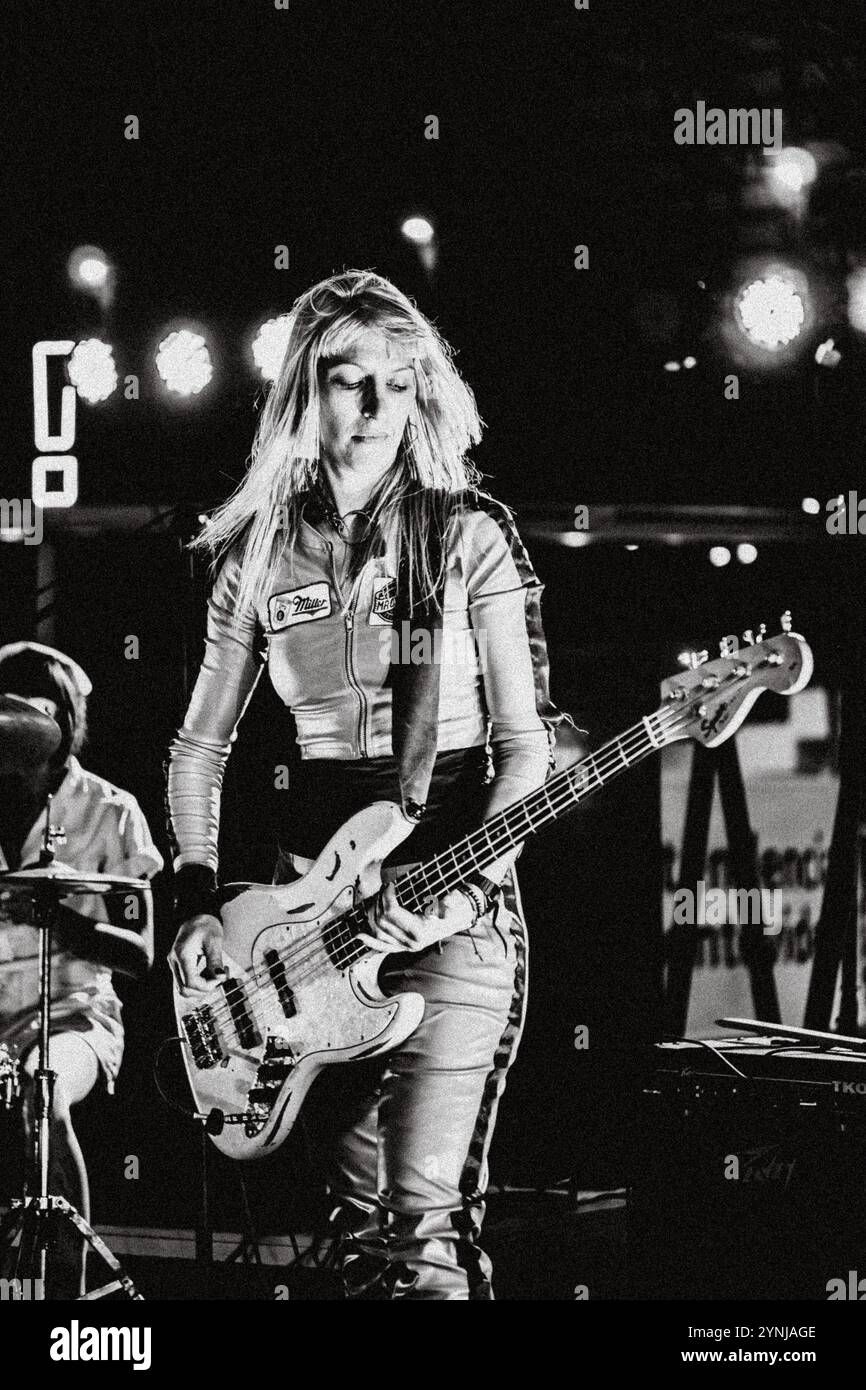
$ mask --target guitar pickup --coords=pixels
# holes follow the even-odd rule
[[[181,1022],[183,1026],[195,1066],[200,1070],[212,1068],[223,1060],[223,1054],[218,1039],[216,1026],[210,1006],[203,1006],[186,1015]]]
[[[236,978],[224,980],[222,987],[237,1034],[240,1045],[244,1050],[252,1050],[260,1044],[261,1040],[250,1012],[243,986]]]
[[[266,951],[263,957],[269,976],[278,996],[282,1010],[286,1018],[292,1018],[297,1012],[294,996],[286,975],[285,963],[277,950],[272,948]]]

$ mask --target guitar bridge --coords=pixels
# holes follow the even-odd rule
[[[210,1006],[205,1005],[186,1015],[181,1022],[183,1026],[195,1066],[200,1070],[209,1069],[219,1064],[224,1058],[219,1042],[215,1023]]]

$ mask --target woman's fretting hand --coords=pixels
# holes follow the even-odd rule
[[[431,901],[421,914],[412,912],[399,905],[395,883],[390,883],[382,887],[366,912],[371,932],[357,933],[357,938],[373,950],[386,953],[420,951],[473,925],[475,913],[472,903],[464,893],[454,890]]]

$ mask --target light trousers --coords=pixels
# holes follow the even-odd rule
[[[491,1261],[479,1244],[488,1182],[488,1156],[500,1098],[522,1034],[526,1008],[527,939],[519,888],[514,870],[507,874],[499,907],[479,919],[472,930],[459,933],[421,952],[384,955],[379,980],[385,994],[409,991],[423,995],[426,1011],[417,1029],[398,1047],[381,1058],[340,1068],[352,1096],[343,1125],[339,1125],[328,1172],[328,1187],[335,1201],[333,1220],[340,1246],[340,1265],[346,1296],[359,1299],[492,1299]],[[293,857],[294,868],[303,872],[311,862]],[[386,877],[400,876],[409,865],[386,871]]]

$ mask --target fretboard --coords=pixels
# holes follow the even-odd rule
[[[589,757],[553,776],[542,786],[487,820],[477,829],[456,842],[432,859],[412,870],[397,881],[398,902],[414,912],[431,896],[438,896],[455,888],[471,873],[483,869],[551,822],[567,814],[605,785],[667,742],[657,715],[652,715],[608,743]]]

